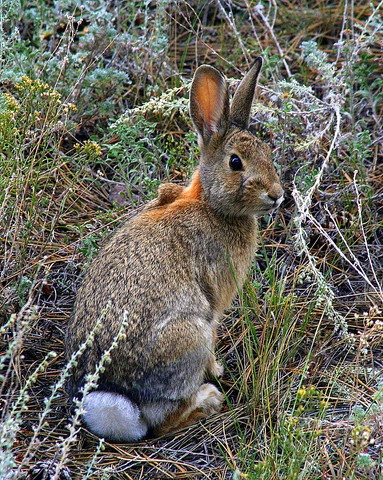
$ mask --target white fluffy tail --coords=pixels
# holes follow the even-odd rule
[[[84,402],[85,413],[83,415],[83,419],[91,431],[98,436],[113,441],[127,442],[139,440],[145,436],[149,427],[142,418],[138,406],[129,400],[126,396],[111,392],[99,391],[95,391],[86,395]]]

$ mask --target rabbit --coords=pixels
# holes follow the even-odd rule
[[[225,397],[211,381],[223,374],[223,368],[215,358],[214,349],[218,322],[245,280],[258,242],[257,218],[277,208],[283,200],[283,189],[272,162],[270,148],[248,130],[251,108],[262,60],[258,58],[240,83],[230,104],[228,85],[223,75],[214,67],[204,64],[196,70],[190,90],[190,115],[198,135],[200,162],[187,187],[166,183],[160,188],[159,197],[118,229],[91,264],[76,297],[74,313],[69,322],[66,338],[66,350],[68,360],[87,339],[101,317],[101,327],[94,334],[94,339],[78,360],[68,384],[68,391],[72,398],[81,398],[87,374],[94,372],[104,352],[111,346],[125,318],[124,336],[110,353],[108,362],[104,364],[96,387],[85,395],[83,402],[83,420],[90,431],[102,438],[116,442],[131,442],[176,431],[219,411]]]

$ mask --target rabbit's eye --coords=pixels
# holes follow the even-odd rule
[[[239,171],[243,169],[242,161],[238,155],[233,154],[230,158],[229,165],[232,171]]]

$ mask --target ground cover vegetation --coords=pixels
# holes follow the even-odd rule
[[[341,1],[274,2],[241,0],[120,2],[103,0],[79,2],[68,0],[1,0],[0,5],[0,355],[0,479],[34,479],[105,478],[122,479],[208,478],[213,479],[383,479],[383,146],[383,20],[383,2]],[[218,356],[226,368],[219,385],[227,398],[223,412],[176,435],[129,445],[115,445],[99,440],[80,426],[79,412],[70,409],[63,385],[75,359],[66,365],[63,352],[64,331],[82,275],[101,243],[121,223],[155,195],[160,181],[186,182],[198,161],[198,150],[188,114],[188,90],[194,69],[203,62],[218,66],[229,78],[232,88],[258,54],[265,60],[251,127],[270,145],[285,189],[285,201],[276,214],[260,220],[263,241],[244,289],[219,330]]]

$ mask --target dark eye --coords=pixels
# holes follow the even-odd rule
[[[233,154],[230,158],[229,165],[232,171],[239,171],[243,169],[243,167],[242,162],[238,155]]]

